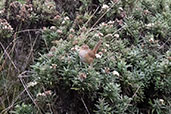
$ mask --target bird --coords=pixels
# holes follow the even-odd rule
[[[81,61],[86,62],[84,63],[92,64],[95,58],[96,58],[96,54],[98,50],[99,49],[102,42],[100,39],[99,42],[95,45],[93,49],[91,50],[88,45],[84,44],[80,47],[79,54]]]

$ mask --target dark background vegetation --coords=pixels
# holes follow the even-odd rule
[[[91,114],[93,113],[102,114],[167,114],[171,113],[171,36],[171,0],[25,0],[4,0],[0,2],[0,113],[5,114],[9,113],[20,114],[74,114]],[[92,48],[100,39],[103,41],[98,53],[100,57],[95,59],[92,68],[87,64],[80,61],[77,49],[83,44],[87,44]]]

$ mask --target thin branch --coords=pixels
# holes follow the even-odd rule
[[[13,44],[11,51],[10,49],[9,55],[10,55],[14,48],[15,47],[16,35],[14,35],[13,41],[10,42],[8,46],[7,46],[5,50],[9,50],[8,49],[14,42],[14,46]],[[7,60],[8,59],[5,59],[2,64],[0,70],[1,71],[2,71],[4,67]],[[2,58],[5,54],[6,53],[3,53],[0,58],[0,63],[2,59]]]
[[[22,79],[22,75],[23,75],[27,72],[25,71],[23,72],[18,76],[22,84],[28,95],[34,104],[38,109],[41,114],[43,114],[41,110],[37,104],[34,100],[33,97],[29,91],[27,86],[26,85],[25,81]]]
[[[14,67],[19,73],[19,69],[18,69],[13,61],[10,56],[7,52],[5,48],[1,42],[0,43],[1,47],[3,48],[4,52],[7,56]]]
[[[111,34],[113,35],[120,31],[125,27],[127,26],[125,25],[122,26],[122,27],[117,30],[113,33]]]
[[[117,1],[115,4],[111,4],[113,5],[102,14],[102,15],[94,24],[90,29],[90,30],[87,31],[86,35],[92,30],[103,17],[118,3]]]
[[[24,32],[33,31],[42,31],[42,29],[24,29],[26,30],[22,30],[15,33],[16,34]]]
[[[95,11],[87,21],[85,24],[85,25],[89,23],[89,22],[96,13],[98,11],[99,7],[100,6],[98,6]]]
[[[82,97],[81,96],[81,100],[88,114],[90,114],[90,113]]]
[[[159,50],[161,50],[166,44],[170,39],[170,37],[165,41],[167,42],[163,43],[163,45],[159,47]]]
[[[143,85],[140,85],[135,92],[132,97],[132,99],[134,98],[141,87]],[[132,100],[131,99],[128,104],[126,106],[122,113],[123,114],[124,114],[124,111],[127,110],[127,109],[129,105]]]
[[[38,34],[33,43],[34,44],[31,43],[31,47],[28,57],[26,58],[26,62],[24,68],[24,70],[27,66],[29,62],[29,60],[33,51],[35,45],[38,38]],[[31,36],[29,35],[30,39],[30,43],[31,41]]]

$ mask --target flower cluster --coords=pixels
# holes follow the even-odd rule
[[[9,23],[8,24],[7,20],[3,19],[0,19],[0,35],[2,38],[11,37],[12,33],[13,33],[13,29]]]
[[[44,91],[43,93],[39,93],[38,92],[37,97],[44,97],[52,95],[52,91],[50,90],[46,90],[48,91]]]
[[[31,15],[32,10],[33,12],[33,8],[32,4],[25,4],[23,5],[19,2],[15,1],[11,3],[10,6],[10,12],[11,18],[16,19],[19,21],[24,21],[29,19]]]

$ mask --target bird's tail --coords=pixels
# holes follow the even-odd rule
[[[93,49],[93,52],[96,54],[101,45],[102,41],[100,39],[99,41]]]

